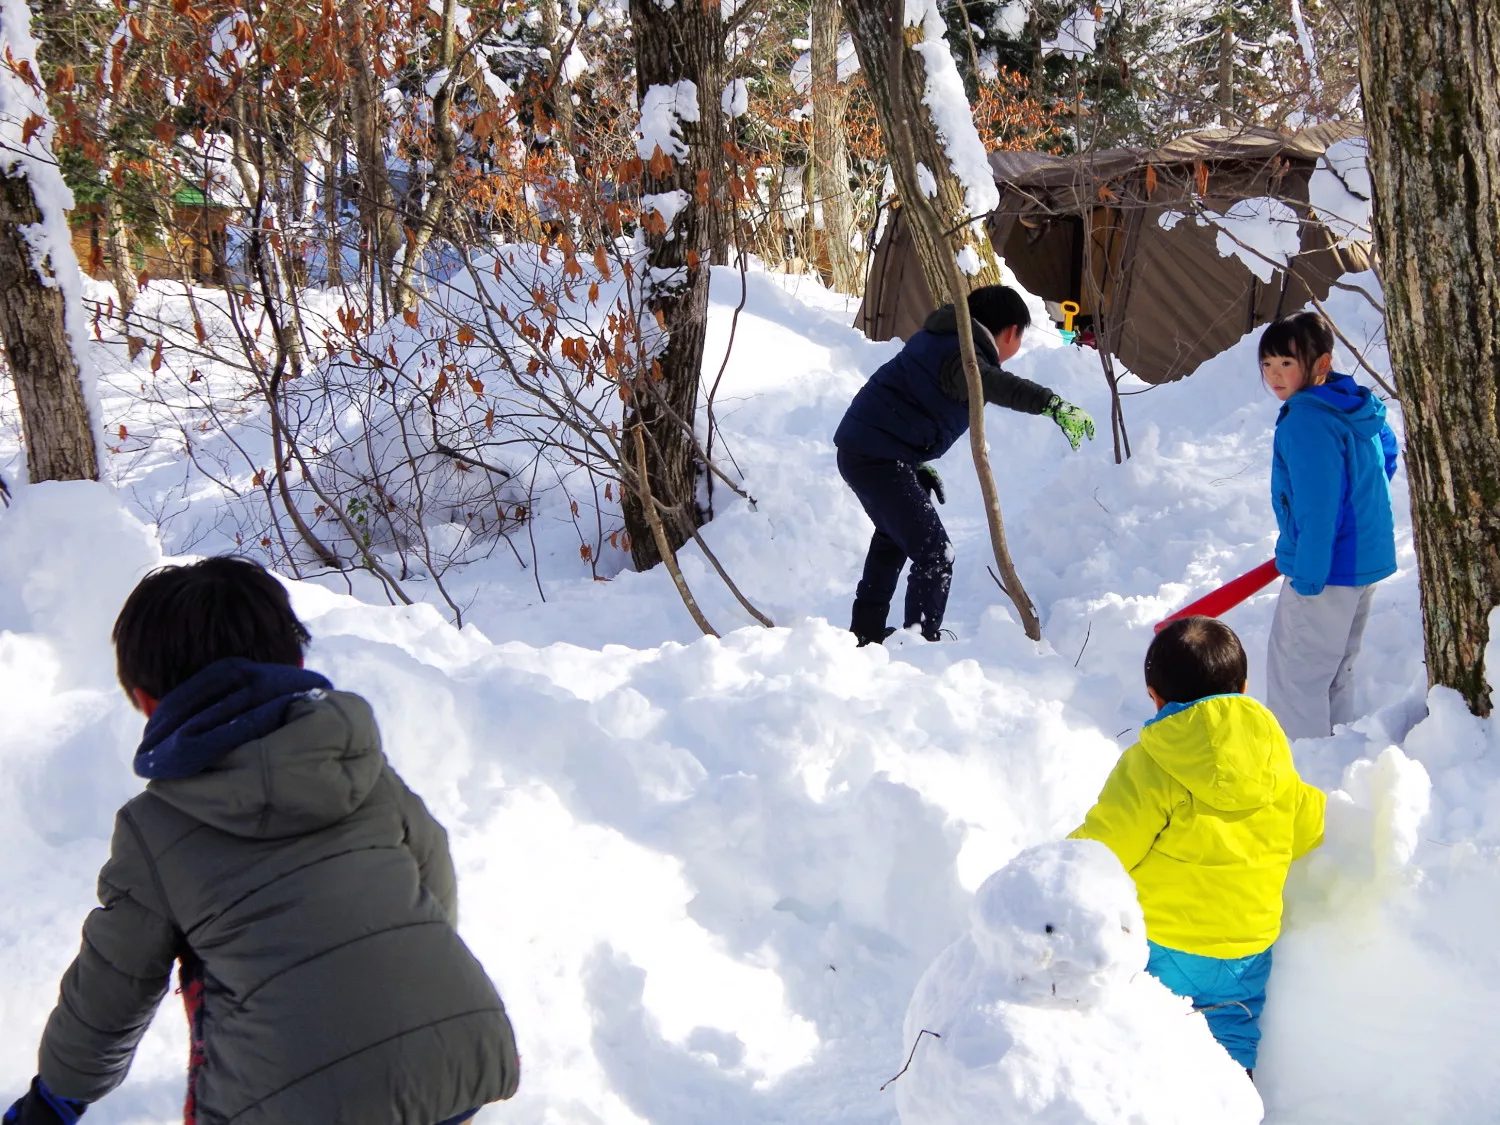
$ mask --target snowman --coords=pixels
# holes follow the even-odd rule
[[[935,959],[919,982],[905,1016],[904,1041],[915,1047],[908,1068],[894,1085],[902,1125],[972,1125],[977,1122],[1104,1123],[1251,1125],[1262,1121],[1262,1102],[1245,1072],[1214,1040],[1203,1017],[1146,973],[1146,933],[1133,882],[1107,847],[1094,841],[1065,840],[1024,851],[981,885],[972,904],[970,929]]]

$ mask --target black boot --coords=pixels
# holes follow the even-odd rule
[[[888,604],[875,604],[856,597],[851,616],[850,631],[856,636],[859,648],[871,643],[882,643],[896,630],[886,625],[889,609]]]
[[[907,621],[904,627],[909,630],[918,630],[923,639],[929,642],[937,642],[945,639],[954,640],[957,636],[950,630],[944,630],[941,626],[941,618],[935,622],[924,616],[915,621]]]

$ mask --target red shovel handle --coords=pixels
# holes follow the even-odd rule
[[[1172,614],[1155,625],[1154,630],[1158,633],[1169,623],[1185,617],[1198,615],[1217,617],[1252,596],[1276,579],[1279,575],[1274,558],[1237,577]]]

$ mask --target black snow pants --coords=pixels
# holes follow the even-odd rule
[[[930,498],[917,479],[915,464],[871,457],[840,449],[837,456],[838,471],[862,505],[875,528],[857,589],[852,614],[851,630],[864,642],[884,639],[888,614],[903,565],[910,559],[903,627],[918,626],[927,640],[938,640],[951,582],[953,559],[952,546]]]

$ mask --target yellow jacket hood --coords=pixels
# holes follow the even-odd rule
[[[1167,773],[1204,805],[1226,812],[1241,812],[1269,805],[1298,779],[1288,742],[1272,713],[1245,694],[1212,696],[1187,704],[1168,704],[1142,729],[1140,747]]]

